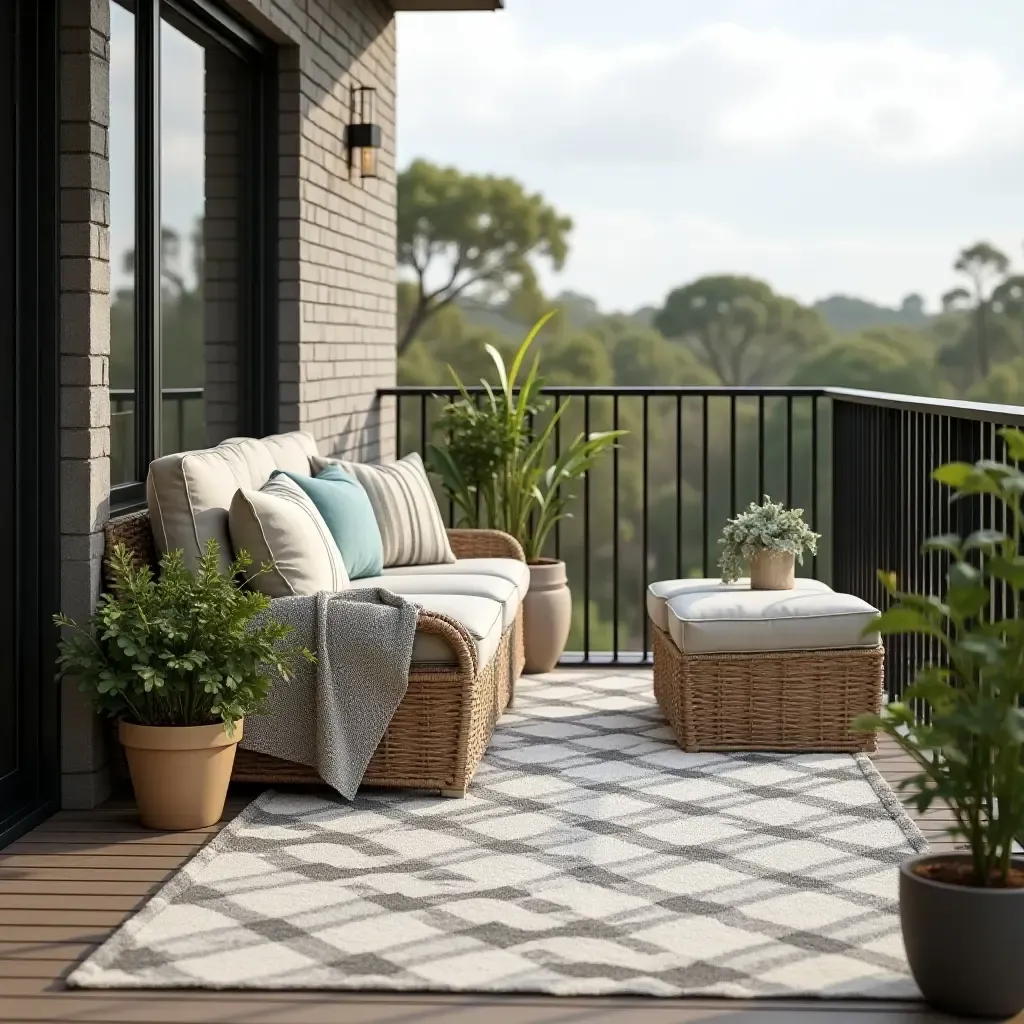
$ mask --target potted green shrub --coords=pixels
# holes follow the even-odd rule
[[[543,555],[554,524],[569,515],[567,506],[573,497],[565,485],[580,480],[625,431],[607,431],[576,435],[551,457],[556,426],[571,405],[567,400],[556,408],[542,395],[544,381],[539,374],[539,354],[526,369],[528,351],[552,312],[540,319],[518,349],[509,367],[495,347],[485,346],[498,374],[496,386],[484,381],[485,393],[479,404],[470,396],[458,375],[449,367],[462,398],[446,407],[439,420],[445,443],[428,445],[428,467],[438,476],[459,515],[459,525],[502,530],[520,542],[531,571],[531,583],[524,605],[525,672],[549,672],[561,657],[571,626],[572,606],[564,562]],[[544,424],[535,431],[532,424],[539,420]]]
[[[795,587],[795,565],[798,560],[802,565],[804,552],[816,553],[820,535],[812,531],[803,520],[803,509],[787,509],[782,503],[773,503],[767,495],[762,504],[751,503],[747,510],[728,520],[719,542],[722,548],[719,566],[723,582],[734,582],[749,569],[750,587],[754,590],[787,590]]]
[[[270,605],[267,596],[241,587],[236,581],[252,562],[241,552],[226,575],[221,573],[217,543],[211,539],[193,574],[187,569],[180,550],[163,555],[157,577],[148,566],[137,567],[125,545],[116,546],[109,561],[112,583],[84,627],[63,615],[54,616],[56,624],[66,630],[60,641],[59,674],[77,678],[99,711],[117,719],[142,822],[149,828],[174,831],[202,828],[220,820],[245,715],[259,710],[270,686],[270,668],[286,679],[297,657],[313,658],[311,652],[283,644],[291,629],[270,619],[253,622]]]
[[[943,653],[938,662],[922,668],[900,701],[888,703],[880,716],[862,716],[853,723],[857,729],[885,731],[916,761],[921,770],[903,783],[921,812],[938,800],[947,802],[957,822],[950,832],[965,841],[969,852],[926,854],[909,859],[900,867],[900,908],[904,943],[911,970],[925,998],[938,1008],[956,1014],[1006,1018],[1024,1009],[1024,975],[1019,958],[1024,947],[1024,860],[1013,852],[1014,839],[1024,836],[1024,615],[1024,527],[1021,504],[1024,474],[1013,465],[986,460],[974,464],[950,462],[931,474],[958,499],[978,495],[1005,508],[1006,532],[987,530],[935,537],[925,542],[924,551],[946,556],[948,567],[940,595],[901,593],[894,573],[878,573],[893,601],[877,620],[882,635],[914,633],[928,638]],[[1012,461],[1024,461],[1024,432],[1010,429],[1000,431]],[[992,599],[996,586],[1007,590],[1002,611]],[[925,713],[914,714],[913,703]]]

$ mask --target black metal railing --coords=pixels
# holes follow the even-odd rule
[[[564,559],[575,600],[567,662],[646,662],[652,650],[644,597],[650,580],[716,575],[717,539],[726,519],[764,494],[804,508],[807,522],[823,536],[818,553],[798,571],[883,607],[885,598],[876,571],[896,571],[903,589],[937,593],[945,567],[941,556],[920,553],[926,536],[1002,525],[990,500],[950,502],[929,473],[944,461],[1002,456],[1002,443],[995,432],[1003,425],[1024,425],[1024,409],[825,388],[551,387],[544,390],[555,408],[572,403],[553,431],[552,455],[576,432],[626,428],[630,435],[576,487],[572,517],[552,533],[549,555]],[[393,402],[399,456],[441,440],[435,424],[441,408],[459,396],[455,388],[401,387],[379,391],[381,400]],[[935,642],[901,636],[887,642],[889,696],[901,694],[919,664],[937,654]],[[456,525],[452,504],[438,493],[452,525]]]
[[[165,388],[162,393],[163,405],[163,431],[166,447],[169,440],[173,439],[173,445],[168,450],[182,451],[205,447],[204,388]],[[115,482],[131,479],[134,471],[135,447],[135,429],[134,425],[135,397],[134,389],[112,389],[110,391],[111,479]]]

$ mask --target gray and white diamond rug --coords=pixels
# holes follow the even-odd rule
[[[204,848],[163,890],[70,977],[74,986],[398,990],[664,996],[918,998],[904,958],[897,907],[897,863],[927,844],[866,756],[683,753],[651,700],[650,674],[563,673],[521,682],[515,707],[502,718],[468,795],[463,801],[390,792],[362,794],[350,805],[324,791],[264,793]]]

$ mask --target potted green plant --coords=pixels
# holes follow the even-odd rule
[[[951,834],[964,840],[969,852],[926,854],[909,859],[900,868],[900,910],[904,943],[912,973],[926,999],[938,1008],[956,1014],[1006,1018],[1024,1009],[1024,976],[1019,959],[1024,945],[1024,860],[1013,852],[1014,839],[1024,836],[1024,615],[1024,525],[1021,502],[1024,474],[1014,465],[987,460],[943,465],[931,475],[958,500],[975,496],[1005,509],[1005,531],[980,529],[963,538],[955,534],[933,537],[924,544],[923,552],[949,560],[940,594],[901,593],[894,573],[878,573],[893,602],[876,622],[882,635],[918,634],[942,652],[936,663],[924,665],[900,701],[888,703],[881,714],[858,717],[854,728],[885,731],[916,761],[920,771],[902,783],[922,813],[936,801],[946,801],[956,821]],[[1014,462],[1024,461],[1024,432],[1008,429],[999,431]],[[1006,593],[1004,603],[991,600],[997,588]]]
[[[723,582],[734,582],[749,569],[750,587],[754,590],[787,590],[795,587],[795,565],[798,560],[802,565],[804,552],[816,553],[820,535],[812,531],[803,520],[803,509],[787,509],[782,503],[774,503],[765,495],[762,505],[751,503],[748,509],[727,521],[719,541],[722,550],[719,565]]]
[[[524,605],[525,672],[549,672],[561,657],[571,626],[572,606],[564,562],[545,556],[546,543],[556,523],[570,514],[567,507],[573,496],[565,486],[582,478],[625,431],[579,433],[551,456],[556,427],[570,405],[567,400],[552,410],[552,402],[543,396],[543,380],[539,373],[539,355],[526,367],[528,351],[553,311],[538,320],[508,365],[494,346],[485,346],[497,372],[497,386],[483,381],[485,391],[479,404],[470,395],[456,372],[449,368],[462,396],[444,409],[439,422],[445,443],[428,445],[428,467],[436,474],[459,515],[460,525],[501,530],[513,536],[521,545],[530,568],[531,584]],[[535,431],[533,424],[539,421],[544,424]]]
[[[187,569],[181,551],[164,554],[156,577],[148,566],[137,567],[125,545],[116,546],[109,561],[112,583],[84,627],[63,615],[54,616],[56,624],[66,630],[60,641],[59,674],[77,678],[99,711],[117,719],[142,822],[149,828],[174,831],[202,828],[220,820],[245,715],[259,710],[270,686],[270,668],[286,679],[297,657],[313,658],[311,652],[283,644],[291,629],[270,619],[253,622],[270,605],[267,596],[241,587],[237,581],[252,562],[242,551],[225,575],[221,572],[217,544],[211,539],[193,574]]]

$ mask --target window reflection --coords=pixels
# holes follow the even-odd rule
[[[110,119],[109,136],[110,184],[110,256],[111,290],[110,321],[111,483],[115,485],[135,480],[134,351],[135,330],[134,321],[135,279],[133,261],[135,218],[135,136],[134,15],[113,2],[110,8]]]
[[[161,254],[163,378],[162,432],[164,453],[203,447],[240,433],[240,404],[238,384],[239,212],[240,177],[239,146],[243,68],[238,59],[211,40],[193,38],[184,26],[164,21],[161,33]]]

